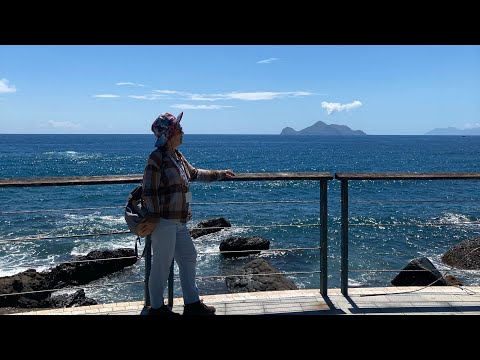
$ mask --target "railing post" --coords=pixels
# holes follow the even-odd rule
[[[150,305],[149,284],[149,280],[151,268],[151,235],[146,236],[145,245],[145,267],[144,294],[145,300],[144,298],[145,307],[151,306]]]
[[[341,184],[341,292],[344,296],[348,296],[348,180],[341,179]]]
[[[327,278],[328,274],[327,259],[327,223],[328,219],[327,214],[327,180],[320,180],[320,292],[323,296],[327,296]]]

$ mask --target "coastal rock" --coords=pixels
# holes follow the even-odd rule
[[[237,257],[246,256],[252,254],[258,254],[261,250],[265,250],[269,249],[270,241],[261,237],[257,236],[253,236],[249,237],[232,237],[222,240],[219,246],[220,252],[227,251],[243,251],[236,253],[235,252],[229,253],[221,253],[225,257]]]
[[[49,284],[50,288],[61,288],[70,285],[81,285],[98,279],[104,276],[121,270],[136,263],[137,258],[133,249],[124,248],[112,250],[94,250],[84,256],[75,257],[73,261],[83,261],[81,262],[65,263],[57,266],[48,273]]]
[[[476,270],[480,269],[480,238],[473,238],[471,239],[467,239],[462,241],[458,244],[449,249],[441,258],[444,263],[448,265],[459,269],[463,269]]]
[[[231,293],[264,291],[287,290],[294,290],[298,288],[292,281],[282,274],[270,275],[254,275],[258,274],[279,273],[269,262],[263,259],[256,259],[236,269],[225,278],[227,288]],[[234,276],[236,275],[248,275],[246,276]]]
[[[10,276],[0,277],[0,294],[11,294],[45,290],[48,289],[48,281],[45,274],[37,272],[35,269],[29,269],[20,273]],[[17,295],[0,295],[0,307],[43,307],[42,304],[50,295],[49,291]]]
[[[88,298],[85,295],[84,289],[80,289],[71,294],[62,294],[58,295],[52,294],[49,300],[50,306],[54,308],[73,307],[94,305],[98,304],[94,299]]]
[[[202,221],[197,224],[194,229],[190,230],[190,233],[193,239],[197,238],[204,235],[221,231],[223,227],[231,227],[231,224],[225,218],[221,217],[219,218],[215,218]]]
[[[407,266],[391,281],[392,285],[397,286],[446,286],[455,284],[456,279],[451,276],[448,281],[444,279],[439,271],[435,267],[428,258],[424,257],[412,259]]]
[[[85,284],[109,274],[123,269],[124,267],[132,265],[137,261],[134,250],[124,248],[113,250],[96,250],[89,253],[85,256],[80,256],[73,259],[76,261],[91,260],[83,262],[64,263],[57,266],[50,270],[38,272],[34,269],[29,269],[23,272],[10,276],[0,277],[0,294],[5,294],[0,296],[0,307],[44,308],[67,304],[94,304],[95,300],[86,298],[83,289],[71,296],[61,296],[59,300],[52,299],[52,290],[63,288],[69,285],[74,285]],[[26,293],[18,295],[7,295],[7,294]],[[102,259],[108,259],[110,260],[98,261]]]

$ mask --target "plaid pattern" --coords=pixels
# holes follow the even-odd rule
[[[175,219],[185,222],[191,219],[191,212],[187,203],[185,194],[189,191],[185,186],[179,171],[164,149],[159,148],[150,154],[145,169],[143,179],[143,198],[147,212],[147,217]],[[189,182],[193,181],[210,182],[219,180],[221,173],[217,170],[206,170],[193,167],[183,156],[177,149],[174,153],[180,158],[184,166]]]

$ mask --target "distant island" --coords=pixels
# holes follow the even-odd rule
[[[450,127],[446,128],[436,128],[424,134],[427,135],[480,135],[480,128],[478,128],[464,129],[464,130],[453,127]]]
[[[313,125],[298,131],[297,131],[290,127],[286,127],[281,131],[280,135],[368,135],[360,130],[353,130],[348,127],[349,126],[333,124],[329,125],[321,121],[318,121]]]

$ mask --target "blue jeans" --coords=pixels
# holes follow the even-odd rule
[[[168,279],[171,263],[174,256],[179,269],[179,274],[183,296],[184,304],[189,304],[199,301],[199,293],[196,283],[196,259],[197,253],[188,229],[185,223],[172,219],[167,219],[161,218],[154,231],[151,235],[152,253],[152,265],[149,280],[150,303],[152,308],[160,308],[164,303],[164,293]]]

